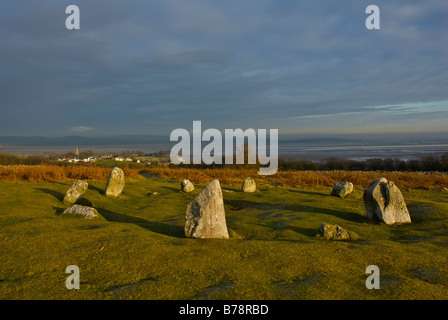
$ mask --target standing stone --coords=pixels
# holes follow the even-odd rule
[[[219,180],[213,180],[188,204],[186,212],[185,229],[185,233],[186,237],[195,238],[223,238],[228,239],[229,235],[226,222],[223,198]]]
[[[332,191],[330,195],[342,198],[353,192],[353,185],[351,182],[343,181],[344,182],[339,182],[334,185]]]
[[[73,205],[65,210],[62,214],[66,214],[78,216],[83,216],[87,219],[94,219],[98,218],[98,211],[94,208],[86,206],[78,205]]]
[[[125,183],[124,174],[123,170],[117,167],[115,167],[111,172],[108,178],[105,191],[106,196],[109,196],[116,197],[120,195],[124,187]]]
[[[187,179],[183,179],[181,182],[181,191],[186,192],[190,192],[194,190],[194,185]]]
[[[242,191],[245,192],[255,192],[256,190],[256,184],[254,180],[249,177],[246,177],[242,185]]]
[[[332,225],[330,224],[324,223],[320,226],[319,233],[319,234],[323,239],[328,240],[349,240],[350,238],[349,233],[344,229],[338,225]]]
[[[63,202],[70,205],[74,203],[83,196],[83,194],[87,191],[88,187],[88,183],[84,181],[80,180],[72,184],[72,185],[67,191],[64,197]]]
[[[363,197],[367,218],[371,221],[377,221],[386,223],[388,226],[396,223],[410,223],[411,220],[405,201],[399,188],[394,185],[394,183],[382,177],[374,180],[364,192]]]

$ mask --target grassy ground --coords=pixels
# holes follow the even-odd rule
[[[192,194],[179,193],[179,183],[155,177],[143,177],[128,182],[122,195],[116,199],[106,198],[103,192],[106,181],[90,180],[88,192],[79,203],[94,206],[102,216],[97,221],[59,215],[65,208],[62,199],[71,182],[20,182],[0,181],[0,299],[448,299],[448,193],[434,190],[402,190],[408,205],[413,223],[408,225],[390,226],[368,223],[363,204],[361,187],[344,199],[329,196],[331,188],[261,186],[257,193],[240,193],[240,185],[221,185],[230,192],[223,192],[228,227],[231,235],[229,240],[202,240],[185,238],[183,231],[186,206],[205,185],[198,185]],[[336,223],[349,231],[355,240],[340,242],[318,240],[315,236],[322,222]],[[67,290],[65,268],[70,265],[78,265],[81,275],[81,290]],[[367,290],[365,268],[370,265],[377,265],[381,273],[381,290]]]
[[[109,160],[98,160],[94,163],[97,165],[112,166],[123,166],[130,165],[135,168],[142,168],[146,167],[146,164],[144,163],[130,162],[121,161]]]

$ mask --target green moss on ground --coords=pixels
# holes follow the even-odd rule
[[[101,219],[91,220],[59,215],[66,207],[62,202],[64,194],[72,182],[60,183],[29,183],[0,181],[0,299],[448,299],[448,192],[416,190],[402,191],[414,223],[406,225],[392,226],[370,223],[366,217],[360,188],[344,199],[329,196],[331,188],[310,188],[262,187],[254,193],[242,193],[237,185],[221,186],[233,192],[223,192],[228,226],[231,240],[201,240],[185,238],[183,230],[186,206],[205,185],[198,185],[192,193],[179,193],[179,183],[151,177],[127,183],[121,197],[107,199],[104,194],[105,181],[89,181],[89,190],[78,203],[95,207],[101,215]],[[323,222],[339,225],[350,232],[355,240],[338,242],[319,240],[315,235]],[[67,290],[65,267],[77,264],[81,273],[81,290]],[[370,265],[377,265],[381,273],[381,290],[367,290],[365,268]]]

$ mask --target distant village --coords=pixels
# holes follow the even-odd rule
[[[129,152],[131,151],[123,151],[122,154],[118,154],[108,153],[99,155],[95,155],[92,151],[88,151],[80,152],[78,147],[76,147],[76,151],[67,153],[58,157],[57,161],[63,162],[76,163],[78,162],[91,163],[95,162],[99,160],[108,160],[120,162],[129,162],[147,164],[152,164],[147,158],[152,158],[157,159],[157,162],[168,162],[168,160],[162,159],[159,158],[165,158],[167,152],[161,151],[154,153],[149,154],[145,154],[140,151]]]

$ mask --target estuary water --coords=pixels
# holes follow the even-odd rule
[[[350,160],[363,160],[371,158],[396,158],[404,160],[416,159],[426,155],[439,156],[448,151],[448,140],[446,143],[439,141],[424,143],[376,143],[348,142],[323,142],[319,141],[313,142],[279,141],[278,150],[279,157],[288,158],[314,160],[318,160],[328,158],[342,158]],[[120,153],[125,150],[134,151],[142,151],[146,153],[150,153],[170,150],[175,143],[168,143],[166,144],[146,144],[124,145],[93,145],[85,147],[78,146],[80,152],[90,150],[96,153]],[[77,146],[28,146],[0,145],[0,153],[22,154],[39,155],[49,153],[56,153],[61,154],[69,152],[74,152]]]

